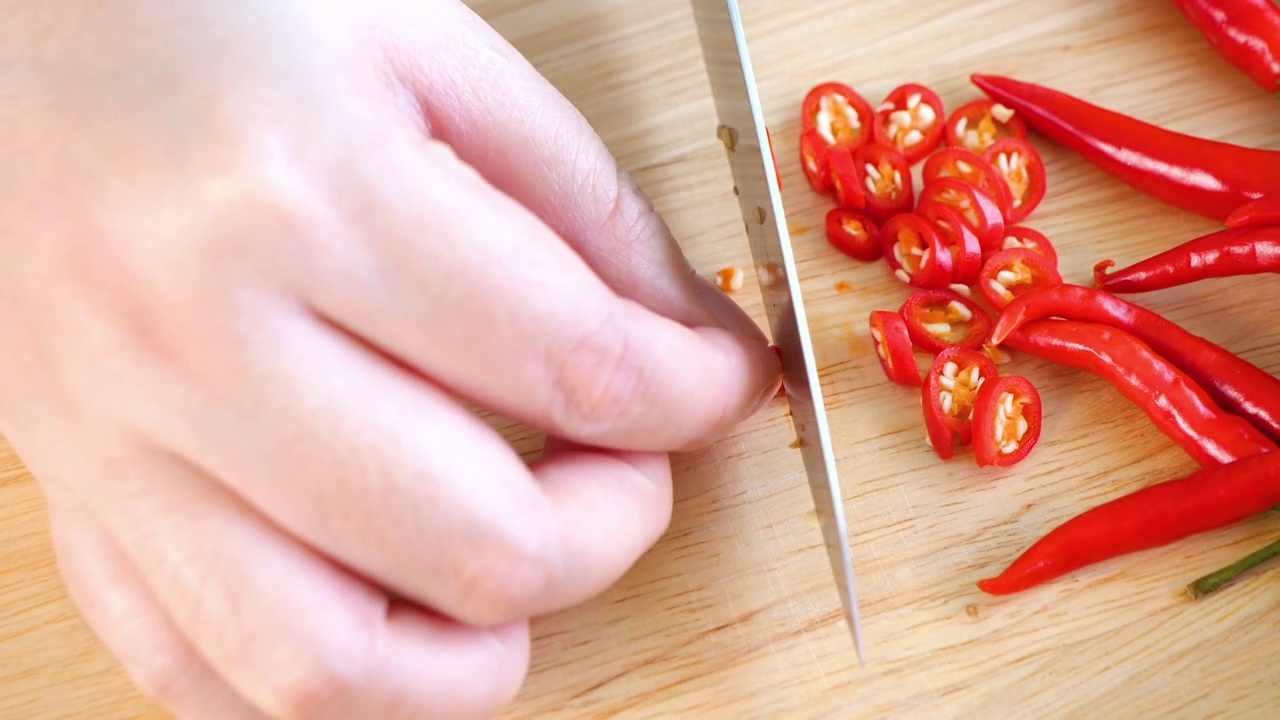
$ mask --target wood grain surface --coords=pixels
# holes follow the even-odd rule
[[[1092,568],[1022,595],[992,599],[974,588],[1053,525],[1099,502],[1192,470],[1193,463],[1113,388],[1090,376],[1020,357],[1005,369],[1034,379],[1046,402],[1044,440],[1027,462],[1006,471],[979,471],[967,453],[943,464],[924,444],[917,391],[887,384],[867,340],[866,316],[873,309],[895,309],[907,295],[882,264],[862,265],[830,250],[820,230],[828,202],[809,192],[795,162],[798,104],[809,86],[829,78],[850,82],[874,102],[908,80],[933,85],[950,108],[980,95],[966,80],[971,72],[1000,73],[1050,85],[1175,129],[1237,143],[1280,148],[1280,106],[1212,53],[1168,3],[1139,0],[993,0],[982,2],[744,0],[743,8],[761,90],[776,146],[841,469],[868,646],[868,665],[858,666],[846,631],[781,399],[706,451],[675,457],[678,501],[668,534],[618,585],[585,606],[536,621],[533,668],[509,717],[667,717],[678,714],[731,717],[1275,717],[1279,700],[1280,585],[1266,572],[1198,604],[1181,593],[1186,582],[1280,536],[1280,519],[1269,517]],[[652,198],[701,272],[750,263],[686,0],[475,0],[472,4],[578,105]],[[136,691],[76,615],[57,578],[37,486],[8,447],[0,443],[0,718],[164,717]],[[1213,224],[1149,200],[1037,137],[1051,177],[1048,198],[1028,223],[1058,243],[1067,280],[1089,285],[1092,263],[1109,256],[1123,264],[1212,229]],[[1141,302],[1274,372],[1280,371],[1280,279],[1260,277],[1209,282],[1143,296]],[[754,277],[734,296],[760,318]],[[519,448],[536,451],[536,434],[507,428]]]

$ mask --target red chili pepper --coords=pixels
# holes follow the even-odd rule
[[[852,154],[847,148],[837,146],[829,149],[827,153],[827,160],[831,177],[830,191],[838,207],[846,208],[854,210],[862,210],[866,205],[866,195],[860,182],[856,171]]]
[[[812,128],[802,133],[799,147],[801,167],[812,189],[819,193],[825,193],[831,188],[831,174],[828,161],[828,152],[831,147],[824,141],[816,128]]]
[[[1161,315],[1104,291],[1077,285],[1064,285],[1032,289],[1009,304],[1000,315],[992,332],[992,342],[998,344],[1019,327],[1035,319],[1053,317],[1109,325],[1123,330],[1136,337],[1199,383],[1221,407],[1244,418],[1275,441],[1280,442],[1280,380],[1231,352],[1184,329]]]
[[[880,144],[871,144],[858,149],[853,158],[857,175],[862,186],[867,191],[865,212],[877,222],[884,223],[894,215],[911,211],[915,199],[913,181],[909,164],[902,154]]]
[[[952,282],[952,255],[933,225],[921,216],[908,213],[893,216],[881,229],[883,252],[895,277],[912,286],[924,288],[943,288]]]
[[[1095,284],[1099,287],[1115,293],[1141,293],[1183,285],[1207,279],[1280,272],[1280,225],[1231,228],[1197,238],[1120,270],[1108,273],[1114,262],[1106,259],[1094,266]]]
[[[1158,429],[1178,444],[1201,466],[1219,464],[1275,449],[1276,445],[1246,421],[1221,409],[1193,379],[1132,335],[1114,327],[1070,320],[1038,320],[1023,325],[1003,340],[1008,347],[1096,375],[1108,381],[1146,413]]]
[[[987,194],[975,186],[956,178],[947,177],[937,179],[925,186],[920,195],[917,209],[922,209],[933,203],[938,203],[952,207],[958,211],[978,237],[985,252],[999,245],[1004,236],[1004,219],[998,204]]]
[[[875,350],[887,377],[893,382],[904,385],[917,387],[921,386],[921,380],[912,345],[905,322],[900,314],[887,311],[872,311],[869,320],[871,333]]]
[[[877,109],[873,122],[873,137],[875,142],[892,148],[903,154],[909,163],[914,165],[935,150],[941,142],[946,114],[942,102],[937,93],[927,87],[914,83],[901,86],[892,91]]]
[[[1014,224],[1024,221],[1039,205],[1045,196],[1047,184],[1045,168],[1041,155],[1023,138],[1005,138],[995,143],[985,151],[984,156],[999,172],[1010,191],[1012,199],[1009,211],[1005,217],[1007,223]]]
[[[995,595],[1005,595],[1023,591],[1088,566],[1117,557],[1170,544],[1196,534],[1222,528],[1263,513],[1280,503],[1280,453],[1266,453],[1203,469],[1185,477],[1149,486],[1087,511],[1055,528],[1021,555],[997,577],[978,581],[979,590]]]
[[[950,347],[960,347],[973,350],[980,349],[989,337],[992,321],[987,312],[970,300],[950,290],[928,289],[915,292],[906,300],[900,310],[912,342],[926,352],[937,354]]]
[[[1007,467],[1022,461],[1037,444],[1040,436],[1043,416],[1041,398],[1035,386],[1026,378],[1019,376],[1005,376],[981,386],[975,401],[973,411],[973,438],[975,459],[979,467],[993,466]]]
[[[1226,220],[1226,224],[1231,227],[1242,227],[1254,225],[1275,224],[1280,224],[1280,192],[1275,192],[1242,206],[1231,213]]]
[[[975,401],[984,385],[994,383],[999,375],[994,363],[982,352],[967,348],[949,347],[939,353],[924,380],[922,392],[922,406],[929,443],[941,459],[948,460],[954,457],[955,445],[966,445],[972,442]]]
[[[1011,192],[1008,184],[993,165],[981,156],[964,148],[950,147],[939,150],[928,157],[922,169],[922,183],[926,186],[941,178],[954,177],[964,181],[980,189],[995,200],[1003,216],[1007,218],[1011,210],[1013,201]]]
[[[1042,287],[1062,284],[1062,278],[1056,266],[1052,265],[1045,256],[1024,247],[998,251],[985,261],[978,282],[979,289],[985,299],[995,308],[1000,309],[1020,295],[1035,287]]]
[[[1052,243],[1041,233],[1031,228],[1024,226],[1017,225],[1006,227],[1004,239],[1001,246],[1002,250],[1016,249],[1020,248],[1030,250],[1044,256],[1048,264],[1056,267],[1058,263],[1058,255]]]
[[[1028,134],[1026,123],[1009,106],[990,100],[981,99],[967,103],[951,114],[946,127],[946,141],[950,147],[959,147],[981,154],[997,141],[1010,137],[1026,138]]]
[[[817,129],[819,137],[829,146],[841,146],[853,151],[870,142],[873,112],[869,103],[848,85],[837,82],[826,82],[818,85],[810,90],[802,104],[802,130]]]
[[[880,259],[884,253],[880,237],[880,231],[876,224],[864,215],[854,210],[837,207],[828,212],[825,219],[826,235],[831,245],[846,255],[865,262],[872,262]]]
[[[977,281],[982,263],[982,248],[977,236],[954,208],[938,203],[934,203],[921,207],[918,213],[932,223],[938,232],[939,236],[950,250],[952,257],[952,275],[950,283],[969,286]]]
[[[1174,3],[1219,54],[1264,89],[1273,93],[1280,91],[1280,10],[1273,0],[1173,0]]]
[[[1003,77],[974,75],[971,80],[990,96],[1017,110],[1033,127],[1048,138],[1072,150],[1110,174],[1138,190],[1173,206],[1223,222],[1234,209],[1280,187],[1280,152],[1248,148],[1176,133],[1089,103],[1056,90]]]

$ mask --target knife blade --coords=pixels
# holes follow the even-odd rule
[[[760,285],[773,343],[779,348],[785,387],[805,470],[845,618],[853,638],[859,661],[865,664],[863,640],[851,552],[848,540],[841,487],[836,468],[825,408],[772,153],[737,0],[691,0],[719,122],[717,134],[725,146]]]

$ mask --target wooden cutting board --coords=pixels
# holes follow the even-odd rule
[[[1238,143],[1280,148],[1280,105],[1220,60],[1167,3],[1138,0],[997,0],[962,3],[745,0],[744,12],[767,115],[778,147],[790,219],[836,441],[869,647],[867,667],[858,667],[840,611],[781,399],[705,452],[675,457],[678,500],[668,534],[617,586],[585,606],[537,621],[533,667],[510,717],[708,716],[745,717],[1148,717],[1275,716],[1279,702],[1280,585],[1265,573],[1198,604],[1182,595],[1184,583],[1280,536],[1280,519],[1268,517],[1086,570],[1031,592],[998,600],[976,591],[975,581],[996,571],[1052,526],[1094,504],[1193,469],[1192,462],[1110,386],[1090,376],[1021,357],[1004,369],[1033,378],[1047,405],[1043,443],[1023,465],[1005,471],[979,471],[968,454],[943,464],[924,444],[917,392],[887,384],[867,341],[866,318],[871,309],[895,309],[908,294],[881,265],[862,265],[830,250],[820,230],[828,202],[808,191],[795,161],[798,104],[809,86],[830,78],[850,82],[875,103],[897,84],[915,80],[936,87],[950,108],[979,95],[966,81],[971,71],[1006,74],[1050,85],[1172,128]],[[649,193],[700,271],[750,264],[689,10],[684,0],[475,0],[472,5],[520,48],[587,116]],[[58,584],[36,485],[7,447],[0,445],[0,718],[158,717],[78,619]],[[1108,256],[1124,263],[1213,229],[1213,224],[1145,198],[1037,137],[1050,176],[1049,197],[1029,222],[1058,244],[1067,281],[1088,284],[1093,263]],[[1142,296],[1141,302],[1274,372],[1280,371],[1280,278],[1221,280]],[[750,280],[735,297],[760,318],[757,290]],[[523,450],[536,451],[537,437],[513,427],[510,435]]]

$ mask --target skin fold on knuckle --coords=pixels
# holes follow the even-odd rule
[[[364,641],[322,643],[305,640],[287,652],[277,648],[272,662],[261,664],[259,669],[265,708],[271,717],[281,720],[311,720],[319,718],[344,717],[346,712],[357,712],[368,679],[366,670],[370,661],[369,638]],[[339,632],[353,632],[348,628]]]
[[[541,606],[560,575],[550,528],[533,518],[545,513],[531,512],[521,518],[509,518],[505,523],[500,520],[481,532],[481,537],[458,555],[454,576],[453,600],[457,609],[451,614],[458,620],[477,627],[491,627],[528,617],[531,609]]]

